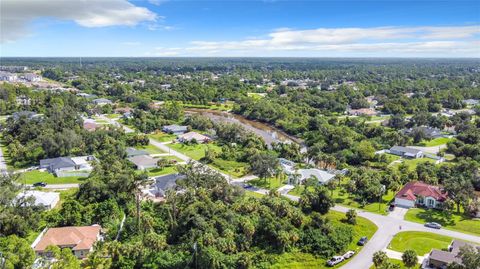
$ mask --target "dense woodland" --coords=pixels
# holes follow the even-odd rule
[[[11,157],[10,165],[18,169],[38,164],[41,158],[94,154],[98,160],[90,177],[83,182],[78,190],[65,196],[61,208],[43,213],[32,205],[32,201],[13,199],[22,187],[18,184],[18,174],[4,175],[0,180],[0,249],[10,258],[6,268],[24,268],[33,262],[35,256],[29,245],[28,237],[46,227],[100,224],[107,230],[107,237],[82,265],[91,268],[269,268],[282,253],[308,253],[321,258],[344,252],[355,237],[355,221],[330,219],[328,213],[334,202],[330,196],[331,186],[310,186],[304,190],[298,204],[273,193],[260,199],[247,196],[242,188],[229,185],[223,177],[199,164],[192,163],[176,168],[187,177],[177,184],[184,192],[169,192],[165,203],[141,202],[139,189],[147,182],[146,174],[136,173],[125,158],[125,147],[144,143],[145,137],[128,134],[112,126],[91,132],[84,130],[82,116],[89,116],[97,112],[109,112],[118,107],[128,107],[136,109],[124,123],[143,133],[152,133],[167,124],[183,124],[216,136],[221,152],[207,151],[201,163],[208,164],[217,159],[247,163],[251,172],[263,179],[278,175],[278,156],[298,162],[307,160],[313,166],[325,169],[347,169],[349,173],[333,184],[342,185],[362,205],[374,201],[385,191],[398,191],[405,183],[414,180],[443,185],[452,198],[445,206],[447,210],[468,213],[475,210],[475,191],[480,191],[480,107],[474,107],[476,114],[459,113],[451,117],[431,114],[446,109],[464,109],[464,99],[480,99],[480,71],[478,62],[467,60],[372,60],[350,59],[334,60],[304,59],[82,59],[82,65],[75,59],[22,59],[8,58],[2,64],[26,65],[39,69],[44,77],[74,87],[83,92],[110,99],[116,103],[95,109],[89,99],[67,92],[62,93],[0,83],[0,115],[8,115],[21,111],[33,111],[42,115],[33,119],[26,117],[10,118],[1,124],[2,140]],[[441,165],[423,163],[410,170],[405,164],[395,168],[388,166],[389,161],[374,152],[396,145],[412,145],[425,140],[424,134],[407,135],[400,130],[419,126],[429,126],[441,129],[451,128],[458,134],[441,154],[452,154],[454,159]],[[262,139],[237,125],[216,123],[205,117],[184,114],[184,104],[207,105],[233,102],[233,113],[272,125],[302,140],[303,145],[274,143],[270,149]],[[368,124],[369,117],[342,118],[346,108],[368,108],[365,97],[377,96],[379,111],[391,116],[386,125]],[[79,268],[79,261],[58,250],[53,250],[64,268]],[[283,80],[308,80],[307,86],[303,88],[292,82],[285,84]],[[29,105],[18,104],[17,98],[29,98]],[[251,92],[267,94],[262,98],[248,97]],[[125,228],[119,233],[119,224],[125,215]],[[165,102],[161,107],[151,106],[156,100]]]

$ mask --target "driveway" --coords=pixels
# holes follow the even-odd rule
[[[404,217],[407,212],[408,212],[408,208],[404,208],[402,207],[396,206],[394,210],[395,211],[390,212],[388,216],[392,218],[400,220],[404,220]]]
[[[7,170],[7,166],[3,155],[2,149],[0,147],[0,171]]]

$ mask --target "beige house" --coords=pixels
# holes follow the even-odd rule
[[[32,245],[32,247],[37,255],[43,255],[48,256],[48,253],[45,251],[47,247],[52,245],[57,246],[62,249],[65,248],[70,248],[75,256],[80,259],[85,258],[93,249],[95,242],[102,240],[101,231],[101,226],[97,225],[90,226],[75,226],[55,228],[49,228],[46,232],[42,232]]]

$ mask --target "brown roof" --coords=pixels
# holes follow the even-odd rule
[[[97,129],[99,127],[96,123],[92,122],[84,122],[83,127],[85,129],[89,131],[93,131]]]
[[[459,260],[454,253],[440,250],[433,249],[430,254],[429,259],[445,263],[446,264],[448,264],[454,261],[458,262]]]
[[[55,228],[51,228],[47,230],[47,231],[36,245],[34,248],[35,251],[42,252],[50,245],[61,246],[68,246],[73,248],[73,250],[87,250],[91,249],[93,245],[96,241],[102,227],[98,225],[94,225],[92,226],[76,226]]]
[[[447,199],[447,194],[442,192],[442,191],[439,187],[416,181],[407,183],[395,196],[397,198],[415,201],[418,196],[428,197],[432,197],[438,201],[443,201]]]

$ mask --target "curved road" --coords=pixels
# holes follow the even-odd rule
[[[381,215],[363,211],[356,209],[359,217],[363,217],[373,222],[379,228],[374,235],[358,254],[353,257],[350,261],[341,267],[343,269],[368,269],[373,264],[372,260],[373,254],[377,251],[386,249],[393,237],[400,231],[421,231],[434,233],[473,242],[480,244],[480,236],[471,235],[449,230],[443,229],[438,230],[425,227],[421,224],[394,218],[394,217]],[[187,162],[192,160],[191,158],[170,148],[166,145],[150,138],[151,144]],[[256,178],[255,176],[248,176],[243,178],[231,180],[230,176],[220,173],[232,184],[241,184],[246,181]],[[350,208],[337,205],[332,210],[342,212],[347,212]],[[284,193],[280,193],[285,197],[294,201],[298,201],[299,197]],[[263,194],[268,193],[268,190],[256,188],[253,191]]]

